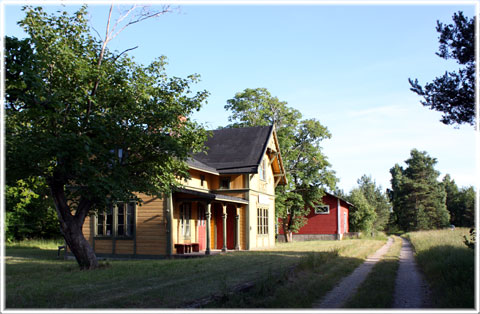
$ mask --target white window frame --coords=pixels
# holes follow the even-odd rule
[[[314,206],[314,210],[315,214],[330,214],[330,209],[329,205],[323,204],[319,204]],[[325,210],[322,210],[322,208],[326,208],[326,212]]]
[[[259,176],[260,180],[265,181],[267,180],[266,175],[266,164],[265,159],[262,159],[261,164],[260,162],[259,172]]]

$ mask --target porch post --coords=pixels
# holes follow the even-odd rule
[[[173,197],[172,193],[169,193],[166,200],[166,214],[167,224],[166,228],[167,240],[166,250],[167,256],[172,256],[173,254],[173,229],[172,225],[173,217],[173,213],[174,209],[173,204]],[[135,232],[136,234],[136,230],[135,228]]]
[[[206,246],[205,255],[210,255],[210,229],[211,211],[211,202],[208,202],[207,204],[206,217]]]
[[[225,203],[222,203],[223,212],[222,216],[223,220],[223,243],[222,252],[226,252],[227,250],[227,225],[226,227],[227,221],[227,214],[226,207],[227,207]]]
[[[236,208],[236,223],[235,227],[236,229],[235,246],[235,250],[239,250],[240,248],[240,227],[239,222],[241,205],[239,203]]]

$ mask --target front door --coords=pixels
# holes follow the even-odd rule
[[[227,208],[227,249],[233,250],[235,246],[235,220],[236,212],[235,208]]]
[[[198,203],[198,235],[199,249],[201,250],[205,250],[206,248],[206,227],[205,212],[205,208],[203,204]]]

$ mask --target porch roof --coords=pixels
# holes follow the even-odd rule
[[[222,194],[198,191],[184,188],[177,188],[173,191],[176,192],[183,193],[200,197],[202,199],[206,199],[212,201],[223,201],[244,204],[249,204],[249,201],[242,198],[235,197]]]

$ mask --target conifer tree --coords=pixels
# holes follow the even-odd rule
[[[433,229],[448,226],[450,217],[446,207],[446,194],[444,185],[437,180],[439,172],[433,168],[438,161],[434,158],[428,156],[427,152],[414,149],[411,152],[411,157],[404,162],[408,165],[405,169],[397,164],[389,171],[392,175],[390,195],[396,222],[400,228],[406,231]]]

